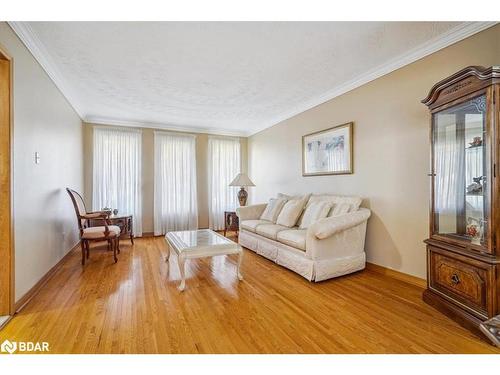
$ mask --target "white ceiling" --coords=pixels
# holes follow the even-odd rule
[[[12,22],[12,27],[40,62],[83,119],[90,122],[150,126],[169,129],[181,129],[213,133],[249,135],[321,103],[489,26],[485,23],[427,22],[150,22]]]

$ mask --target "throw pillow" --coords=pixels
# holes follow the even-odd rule
[[[328,201],[332,203],[332,205],[349,204],[350,206],[349,212],[354,212],[358,210],[363,200],[359,197],[353,196],[344,196],[330,195],[324,194],[322,195],[312,195],[309,201],[311,203],[317,201]]]
[[[276,224],[281,225],[288,227],[294,227],[305,205],[305,201],[301,199],[297,199],[295,200],[290,200],[285,203],[277,219]]]
[[[278,199],[284,199],[288,200],[292,199],[292,196],[291,196],[287,194],[282,193],[278,193],[277,196]]]
[[[276,224],[276,220],[282,208],[286,201],[285,199],[279,199],[271,198],[260,218],[261,220],[265,220],[269,221]]]
[[[305,229],[309,227],[313,223],[320,219],[327,217],[328,213],[332,206],[331,202],[323,201],[316,201],[318,202],[313,202],[309,204],[304,212],[300,225],[300,229]]]
[[[351,210],[352,205],[351,204],[343,203],[339,203],[341,204],[336,204],[331,210],[330,214],[328,215],[329,217],[342,215],[343,214],[349,213]]]

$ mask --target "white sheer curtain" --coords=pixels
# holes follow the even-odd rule
[[[436,186],[435,209],[437,213],[444,214],[456,214],[457,208],[457,194],[459,190],[458,185],[462,182],[459,181],[460,157],[458,146],[456,139],[456,126],[454,122],[454,115],[449,115],[447,121],[453,121],[452,124],[439,128],[439,133],[435,143],[435,160]]]
[[[93,131],[93,196],[92,205],[94,210],[99,210],[105,207],[119,210],[119,214],[133,214],[133,232],[135,236],[142,236],[142,205],[141,182],[141,153],[142,135],[140,130],[104,128],[95,127]]]
[[[184,230],[193,230],[198,228],[198,221],[196,167],[196,136],[169,133],[156,131],[154,135],[155,160],[154,193],[154,235],[162,235],[169,231]]]
[[[209,181],[209,228],[215,230],[220,230],[224,228],[224,211],[234,211],[238,204],[237,195],[238,189],[234,187],[229,187],[229,184],[240,171],[241,161],[241,155],[239,139],[210,137],[208,147]]]

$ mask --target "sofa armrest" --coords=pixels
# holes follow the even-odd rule
[[[371,214],[370,210],[363,208],[355,212],[319,220],[311,225],[307,230],[306,235],[306,254],[310,259],[317,260],[351,257],[360,254],[364,252],[367,222]]]
[[[267,204],[257,204],[255,205],[245,206],[239,207],[236,209],[236,213],[239,218],[240,222],[246,220],[252,220],[259,219],[262,214],[267,206]]]
[[[371,211],[365,208],[360,208],[358,211],[338,216],[321,219],[312,224],[308,229],[309,234],[313,234],[317,239],[322,240],[363,223],[371,216]]]

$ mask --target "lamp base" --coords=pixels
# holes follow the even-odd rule
[[[245,206],[247,201],[248,194],[243,186],[240,190],[238,193],[238,198],[240,206]]]

